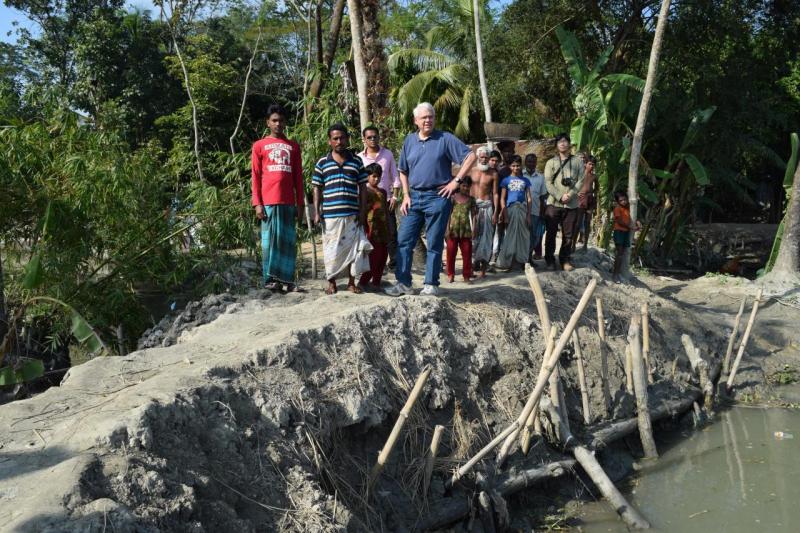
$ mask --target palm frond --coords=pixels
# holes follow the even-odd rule
[[[458,121],[454,132],[457,137],[464,139],[468,137],[470,132],[469,119],[471,108],[471,104],[473,89],[468,85],[464,90],[458,117]]]
[[[390,54],[387,64],[390,71],[394,74],[402,64],[411,64],[414,69],[421,72],[435,70],[440,70],[449,66],[457,62],[454,58],[445,54],[433,50],[418,48],[412,48],[408,49],[402,49]]]

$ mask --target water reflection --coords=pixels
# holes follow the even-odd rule
[[[737,408],[717,415],[717,423],[673,442],[659,443],[659,449],[664,450],[659,460],[646,466],[633,484],[634,488],[628,496],[657,530],[706,533],[713,531],[742,532],[783,530],[800,532],[800,411],[782,409]],[[625,527],[603,501],[583,507],[581,530],[586,531],[625,531]],[[784,432],[784,438],[776,437],[776,432]],[[786,434],[796,437],[786,439]]]

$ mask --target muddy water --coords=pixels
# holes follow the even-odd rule
[[[650,465],[645,465],[630,485],[626,495],[658,531],[708,532],[800,531],[800,410],[736,408],[720,414],[716,423],[702,430],[687,435],[679,435],[671,442],[660,442],[661,459]],[[579,521],[582,530],[592,532],[625,530],[622,523],[605,503],[599,502],[581,507]]]

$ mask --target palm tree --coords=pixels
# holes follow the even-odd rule
[[[639,110],[631,148],[630,163],[628,175],[628,194],[630,205],[631,224],[637,223],[638,209],[638,172],[643,140],[645,126],[653,93],[663,39],[670,6],[670,0],[663,0],[660,11],[651,51],[644,91]],[[623,271],[627,274],[631,255],[631,248],[627,247],[624,252],[623,259]]]
[[[472,0],[458,0],[451,11],[444,14],[444,19],[426,32],[426,46],[422,48],[403,48],[389,55],[388,64],[391,75],[400,79],[399,88],[393,90],[391,95],[403,117],[408,117],[415,106],[421,101],[431,101],[437,113],[437,122],[451,129],[460,137],[468,137],[470,133],[470,117],[477,109],[475,98],[478,88],[472,67],[472,58],[465,55],[466,51],[474,49],[474,12]],[[480,18],[488,20],[485,0],[480,0]]]

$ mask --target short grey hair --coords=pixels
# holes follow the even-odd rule
[[[479,158],[482,154],[484,154],[488,156],[491,152],[491,151],[488,147],[484,145],[485,146],[481,146],[476,150],[476,154]]]
[[[414,109],[413,114],[414,118],[417,118],[422,111],[429,111],[435,119],[435,111],[433,105],[428,102],[419,103]]]

